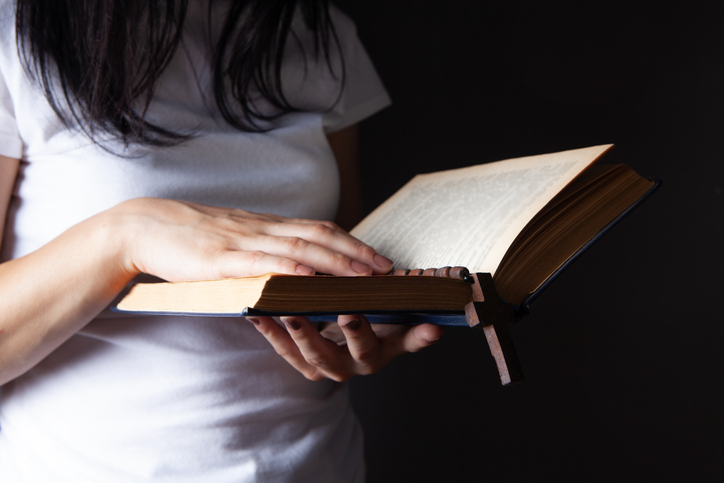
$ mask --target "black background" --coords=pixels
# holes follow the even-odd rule
[[[361,150],[367,211],[371,210],[417,173],[606,143],[617,144],[606,161],[626,163],[643,175],[663,179],[662,189],[585,254],[533,304],[531,315],[511,329],[528,380],[514,387],[501,387],[482,332],[463,329],[449,330],[435,347],[399,358],[379,374],[354,380],[351,395],[365,432],[369,482],[559,481],[724,481],[724,317],[721,310],[724,233],[722,130],[724,126],[724,15],[718,6],[649,4],[445,1],[433,4],[405,1],[338,1],[357,23],[359,32],[395,104],[362,124]]]

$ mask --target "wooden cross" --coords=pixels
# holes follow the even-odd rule
[[[473,273],[473,300],[465,308],[466,319],[470,327],[478,327],[483,329],[492,355],[496,363],[502,384],[507,385],[523,381],[524,377],[522,370],[508,327],[515,322],[512,305],[501,302],[496,293],[492,278],[489,273]]]

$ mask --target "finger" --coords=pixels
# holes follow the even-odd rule
[[[356,371],[360,374],[370,374],[377,371],[384,363],[387,358],[391,358],[400,354],[392,354],[387,357],[383,352],[383,347],[366,318],[360,315],[340,315],[338,318],[338,324],[342,329],[346,339],[349,352],[356,364]]]
[[[280,216],[268,214],[258,214],[236,209],[227,209],[187,203],[187,206],[198,212],[210,215],[210,219],[202,220],[211,231],[219,230],[228,235],[229,248],[245,251],[263,251],[267,254],[299,261],[320,271],[337,275],[366,275],[388,273],[392,267],[392,262],[379,254],[372,248],[353,237],[332,222],[285,218]],[[294,273],[287,269],[280,273]]]
[[[322,336],[310,322],[304,317],[281,317],[282,321],[285,325],[289,334],[298,348],[306,363],[318,369],[320,374],[339,382],[345,381],[354,375],[353,368],[353,362],[347,350]]]
[[[216,279],[257,275],[271,272],[295,275],[314,275],[315,271],[313,267],[292,259],[275,255],[260,251],[226,250],[217,252],[212,257],[208,266],[213,267],[208,279]]]
[[[428,347],[434,344],[441,338],[444,333],[444,328],[440,326],[431,324],[421,324],[413,328],[406,333],[403,338],[403,347],[406,352],[416,352],[426,347]]]
[[[324,249],[328,250],[326,263],[333,267],[341,261],[345,269],[350,268],[357,274],[386,273],[391,270],[393,262],[385,257],[377,253],[373,248],[350,235],[333,224],[325,222],[287,223],[271,223],[265,229],[265,233],[278,237],[300,238]],[[353,261],[357,264],[347,268],[346,264]],[[347,259],[337,257],[337,253],[344,255]],[[278,253],[281,255],[293,257],[288,253]]]
[[[313,267],[315,271],[329,274],[346,276],[369,275],[375,273],[372,267],[358,259],[347,256],[343,253],[299,236],[258,235],[251,238],[242,238],[237,241],[236,246],[239,250],[252,252],[262,250],[266,254],[286,259],[295,260],[304,266]]]
[[[324,378],[317,368],[311,365],[307,362],[296,344],[288,332],[270,317],[247,317],[247,320],[253,323],[257,329],[267,340],[279,355],[283,357],[288,363],[308,379],[313,380],[320,380]]]

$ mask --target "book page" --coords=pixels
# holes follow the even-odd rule
[[[572,151],[514,159],[459,169],[417,176],[391,197],[350,232],[395,262],[395,268],[426,268],[448,266],[466,266],[472,271],[494,273],[508,248],[518,234],[535,214],[572,180],[613,146],[606,145]]]

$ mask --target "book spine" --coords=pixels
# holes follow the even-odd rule
[[[450,278],[460,279],[469,283],[473,282],[472,276],[466,267],[451,267],[448,266],[440,268],[416,269],[401,269],[393,271],[391,275],[396,276],[430,276]]]

